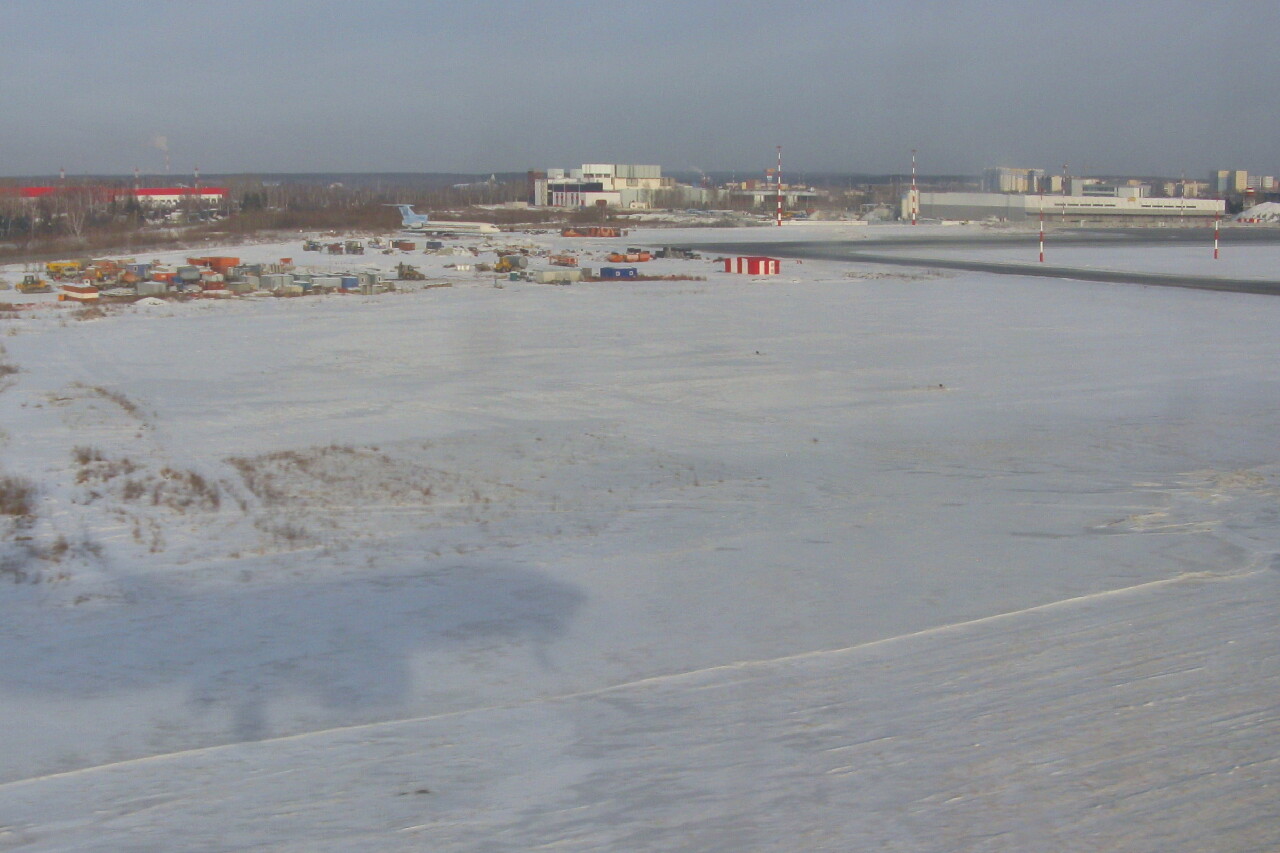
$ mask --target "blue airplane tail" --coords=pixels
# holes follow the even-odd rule
[[[402,226],[407,227],[429,223],[429,216],[425,214],[419,214],[414,212],[412,205],[402,204],[392,205],[398,209],[402,217]]]

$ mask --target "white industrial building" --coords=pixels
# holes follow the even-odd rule
[[[922,218],[961,221],[1001,220],[1011,222],[1024,222],[1038,219],[1042,211],[1046,219],[1074,221],[1102,220],[1107,221],[1140,220],[1145,221],[1213,218],[1225,214],[1224,200],[1184,198],[1150,198],[1138,194],[1112,195],[1024,195],[1004,193],[942,192],[916,191],[916,214]],[[912,191],[908,191],[901,199],[900,216],[910,219],[912,208]]]
[[[663,177],[659,165],[585,164],[580,168],[567,170],[554,168],[529,174],[530,186],[530,204],[536,206],[575,207],[605,206],[618,208],[639,209],[654,207],[662,191],[678,191],[682,204],[702,203],[705,191],[676,183],[675,178]]]
[[[753,207],[772,207],[776,202],[779,192],[776,185],[760,182],[750,181],[722,186],[720,191],[722,196],[731,200],[748,199]],[[782,198],[785,209],[790,210],[804,209],[811,206],[819,197],[817,192],[811,187],[800,187],[783,184],[781,191]]]

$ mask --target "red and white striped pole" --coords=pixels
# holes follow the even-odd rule
[[[1039,263],[1045,262],[1044,245],[1045,240],[1044,221],[1043,198],[1043,189],[1039,197]]]
[[[777,169],[775,174],[776,190],[776,224],[780,227],[783,223],[783,199],[781,187],[782,173],[782,148],[779,144],[777,147]]]
[[[1213,256],[1215,260],[1219,260],[1219,247],[1220,225],[1220,217],[1216,215],[1215,217],[1214,236],[1214,251]]]
[[[911,189],[910,193],[911,203],[911,225],[915,226],[917,223],[917,190],[916,167],[916,149],[912,149],[912,157],[911,166],[912,170],[911,177]]]

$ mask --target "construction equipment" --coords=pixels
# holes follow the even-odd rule
[[[561,236],[566,237],[617,237],[624,236],[627,232],[619,228],[607,226],[588,226],[584,227],[570,227],[562,229]]]
[[[22,282],[18,284],[16,289],[22,293],[45,293],[52,292],[52,287],[48,281],[40,278],[37,274],[30,273],[24,275]]]
[[[578,267],[578,257],[568,254],[561,254],[559,255],[554,255],[549,258],[549,262],[553,265],[567,267]]]
[[[407,264],[402,262],[397,265],[397,279],[405,281],[425,280],[426,276],[415,266]]]
[[[323,250],[324,245],[321,241],[313,239],[308,239],[304,241],[303,247],[303,251],[314,251],[319,252]]]
[[[499,258],[498,262],[493,265],[493,272],[506,273],[513,272],[525,269],[528,265],[528,257],[521,255],[506,255]]]
[[[607,256],[607,260],[613,263],[631,263],[648,261],[652,259],[651,253],[647,251],[629,249],[626,253],[613,252]]]
[[[65,276],[73,276],[82,270],[83,264],[79,261],[52,261],[45,264],[46,273],[54,278],[60,279]]]
[[[359,240],[345,240],[345,248],[346,254],[353,255],[363,255],[365,252],[365,245]]]

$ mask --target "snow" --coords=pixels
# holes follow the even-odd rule
[[[1251,221],[1272,223],[1280,221],[1280,203],[1272,202],[1262,202],[1237,214],[1234,219],[1242,221]]]
[[[31,523],[7,522],[0,585],[0,844],[29,849],[529,850],[537,849],[1263,850],[1280,843],[1275,810],[1277,534],[1277,300],[1257,296],[956,273],[933,278],[838,263],[787,263],[776,280],[722,274],[705,261],[651,261],[643,270],[706,276],[707,280],[543,286],[445,270],[452,257],[350,259],[389,269],[402,258],[452,286],[373,295],[205,301],[113,309],[98,319],[55,308],[4,320],[3,359],[20,370],[3,378],[0,471],[39,484]],[[609,242],[530,236],[540,247],[683,244],[695,237],[654,229]],[[293,244],[230,246],[216,253],[320,265]],[[1119,250],[1154,266],[1163,248]],[[692,228],[701,242],[728,242],[726,233]],[[1250,245],[1263,265],[1280,251]]]

